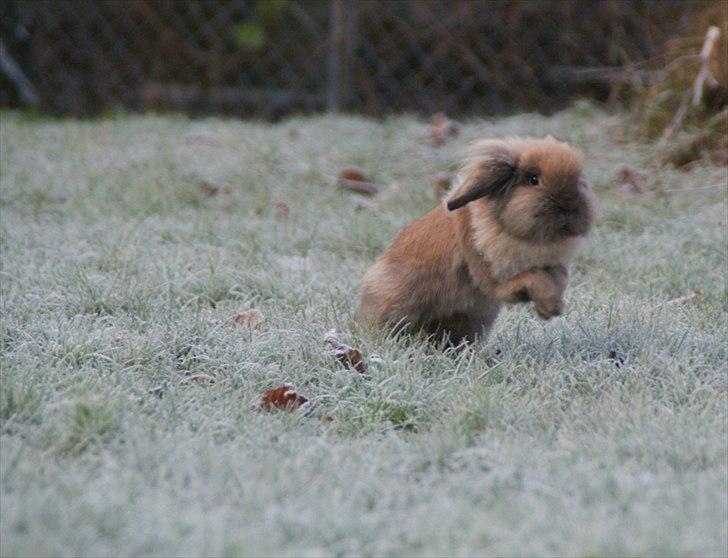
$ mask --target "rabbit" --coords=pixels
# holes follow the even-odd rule
[[[406,328],[436,337],[446,336],[451,343],[470,342],[487,337],[503,304],[533,301],[538,315],[547,320],[563,313],[563,294],[567,285],[570,262],[590,230],[595,217],[595,197],[590,186],[582,176],[583,159],[580,151],[548,135],[544,138],[520,137],[482,140],[473,144],[458,181],[443,202],[417,221],[405,227],[365,275],[357,318],[362,323],[390,327],[395,331]]]

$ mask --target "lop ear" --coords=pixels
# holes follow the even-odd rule
[[[454,191],[447,203],[447,210],[452,211],[458,209],[473,201],[484,197],[505,194],[513,185],[516,178],[517,162],[513,156],[505,150],[500,150],[473,160],[470,165],[470,171],[460,187]]]

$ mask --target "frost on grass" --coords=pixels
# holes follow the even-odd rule
[[[726,317],[726,168],[706,163],[679,170],[662,166],[649,147],[623,143],[619,120],[584,105],[550,118],[532,115],[459,123],[459,134],[430,146],[427,122],[404,116],[380,122],[351,117],[306,117],[275,125],[212,119],[190,121],[175,117],[128,117],[91,122],[45,121],[5,112],[0,119],[0,297],[0,555],[696,555],[726,555],[728,511]],[[477,137],[551,133],[584,149],[587,175],[599,196],[601,220],[575,263],[563,318],[542,324],[525,307],[504,310],[488,343],[463,351],[446,351],[360,328],[353,320],[361,277],[399,229],[434,206],[430,177],[457,171],[457,152]],[[301,420],[300,410],[264,413],[249,409],[267,389],[288,383],[317,406],[316,416],[335,420]],[[374,210],[356,211],[355,195],[330,185],[341,168],[365,168],[367,181],[382,186]],[[335,327],[338,342],[358,350],[369,369],[363,375],[337,361],[321,338]],[[626,198],[620,191],[620,168],[639,170],[646,192]],[[232,317],[256,308],[266,317],[257,327],[229,326]]]

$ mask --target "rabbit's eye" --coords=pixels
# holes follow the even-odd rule
[[[529,179],[529,184],[533,186],[535,186],[539,184],[539,176],[535,174],[533,175],[531,175]]]

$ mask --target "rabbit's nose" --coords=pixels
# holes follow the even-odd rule
[[[578,213],[581,209],[581,205],[578,203],[563,203],[558,207],[561,213],[569,215]]]

